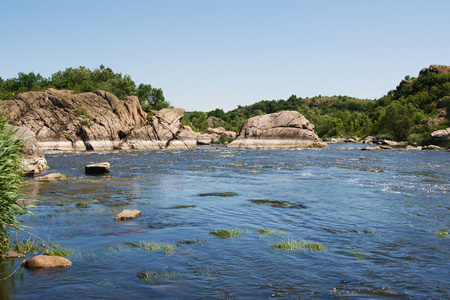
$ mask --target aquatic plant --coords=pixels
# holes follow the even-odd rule
[[[204,197],[208,197],[212,196],[219,197],[231,197],[238,196],[238,194],[234,193],[223,193],[215,192],[213,193],[206,193],[200,194],[197,196]]]
[[[194,205],[181,205],[172,207],[170,208],[174,209],[178,209],[193,208],[197,206]]]
[[[219,272],[215,270],[207,268],[196,268],[195,271],[197,273],[201,276],[206,278],[215,277],[219,275]]]
[[[16,240],[13,244],[12,249],[13,250],[18,253],[36,253],[42,249],[42,246],[40,245],[35,245],[35,243],[36,241],[31,239],[31,236],[29,239],[20,241]]]
[[[279,235],[283,235],[287,234],[287,232],[282,230],[271,229],[263,228],[259,228],[261,229],[257,229],[257,233],[260,235],[272,236]]]
[[[248,200],[251,202],[257,204],[262,204],[276,207],[285,208],[293,208],[304,209],[308,208],[304,205],[302,204],[292,204],[281,201],[275,200]]]
[[[181,273],[181,272],[166,271],[164,272],[151,272],[144,270],[145,271],[138,272],[137,275],[138,278],[152,284],[161,284],[167,281],[174,279],[182,278]]]
[[[229,237],[240,237],[242,234],[241,230],[237,228],[230,228],[232,229],[224,230],[220,230],[210,231],[210,234],[220,237],[226,238]]]
[[[78,202],[77,204],[76,202],[76,207],[81,208],[88,208],[88,206],[89,206],[87,202]]]
[[[438,230],[434,232],[436,233],[438,237],[445,238],[450,238],[450,234],[448,230],[444,230],[440,229],[442,230]]]
[[[317,243],[311,243],[304,241],[300,240],[296,241],[292,241],[288,240],[289,241],[284,241],[274,244],[269,247],[273,250],[275,250],[292,251],[302,249],[319,252],[325,250],[325,247]]]
[[[166,254],[171,254],[175,252],[177,247],[178,246],[166,243],[150,242],[150,243],[143,241],[141,243],[140,241],[139,247],[147,251],[151,252],[160,251],[158,252],[163,252]]]
[[[206,239],[202,239],[200,240],[187,240],[178,242],[177,245],[189,245],[205,243],[208,241]]]
[[[49,244],[42,245],[42,250],[43,248],[42,254],[52,256],[59,256],[66,257],[74,255],[74,253],[75,253],[73,249],[66,248],[62,248],[59,246],[61,245],[48,243]]]

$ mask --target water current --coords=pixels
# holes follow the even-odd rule
[[[22,278],[0,282],[3,297],[13,299],[271,299],[450,299],[450,237],[450,153],[446,151],[407,151],[403,150],[361,151],[359,145],[331,145],[329,150],[246,150],[212,146],[180,151],[176,150],[115,152],[47,153],[46,157],[52,172],[60,172],[70,178],[62,180],[43,182],[28,179],[25,190],[27,202],[34,205],[33,214],[20,217],[26,229],[44,240],[72,250],[68,258],[74,263],[70,268],[51,270],[24,270]],[[272,245],[285,241],[302,241],[323,246],[322,252],[306,249],[289,250],[271,249]],[[83,169],[86,164],[105,161],[111,162],[111,173],[106,176],[86,176]],[[115,221],[114,216],[120,209],[139,209],[143,213],[135,220]],[[141,242],[173,245],[174,249],[167,251],[152,251],[144,249]],[[241,234],[237,237],[219,237],[210,232],[233,229]],[[29,235],[19,232],[19,239],[28,239]]]

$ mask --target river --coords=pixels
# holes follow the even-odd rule
[[[249,150],[210,146],[187,150],[58,153],[46,153],[51,172],[62,172],[68,179],[50,182],[26,181],[26,200],[34,205],[33,214],[20,217],[27,229],[44,240],[72,250],[68,258],[75,263],[70,268],[55,270],[24,270],[22,279],[2,281],[2,297],[18,299],[272,299],[450,299],[450,239],[448,233],[450,229],[450,154],[446,151],[413,151],[397,150],[361,151],[362,145],[331,145],[329,150]],[[84,165],[103,161],[111,162],[111,173],[107,176],[85,176]],[[284,241],[302,241],[323,246],[320,252],[304,248],[293,250],[272,249],[274,245]],[[117,221],[112,218],[119,210],[129,208],[139,209],[143,214],[132,221]],[[153,243],[173,245],[173,250],[147,250],[141,246]],[[226,238],[214,235],[212,231],[235,229],[239,236]],[[30,236],[19,232],[19,239],[26,239]]]

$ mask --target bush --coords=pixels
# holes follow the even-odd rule
[[[12,227],[17,227],[18,221],[17,216],[25,211],[17,202],[19,198],[21,190],[21,186],[23,178],[23,169],[22,156],[19,150],[24,147],[20,139],[15,138],[15,130],[6,124],[6,116],[0,112],[0,252],[2,253],[9,248],[9,233]]]

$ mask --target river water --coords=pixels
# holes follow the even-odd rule
[[[33,215],[20,218],[29,231],[43,239],[72,250],[73,266],[65,269],[38,271],[24,270],[22,279],[2,282],[2,297],[13,299],[264,299],[272,298],[289,299],[450,299],[449,235],[450,227],[450,153],[446,151],[408,151],[402,150],[360,151],[361,145],[331,145],[329,150],[246,150],[212,146],[180,151],[173,150],[116,152],[48,153],[46,157],[52,172],[60,172],[69,176],[66,180],[47,182],[27,181],[26,199],[35,205]],[[325,246],[324,251],[294,250],[274,250],[270,247],[278,242],[300,240]],[[110,176],[86,176],[83,169],[86,164],[104,161],[112,163]],[[118,222],[112,218],[118,211],[127,208],[139,209],[143,214],[135,220]],[[174,252],[148,251],[138,246],[143,241],[175,245]],[[215,230],[227,230],[236,227],[242,234],[238,237],[222,238],[209,233]],[[137,277],[144,272],[155,275],[148,280]],[[261,228],[274,230],[267,236],[257,231]],[[19,240],[30,237],[20,232]]]

